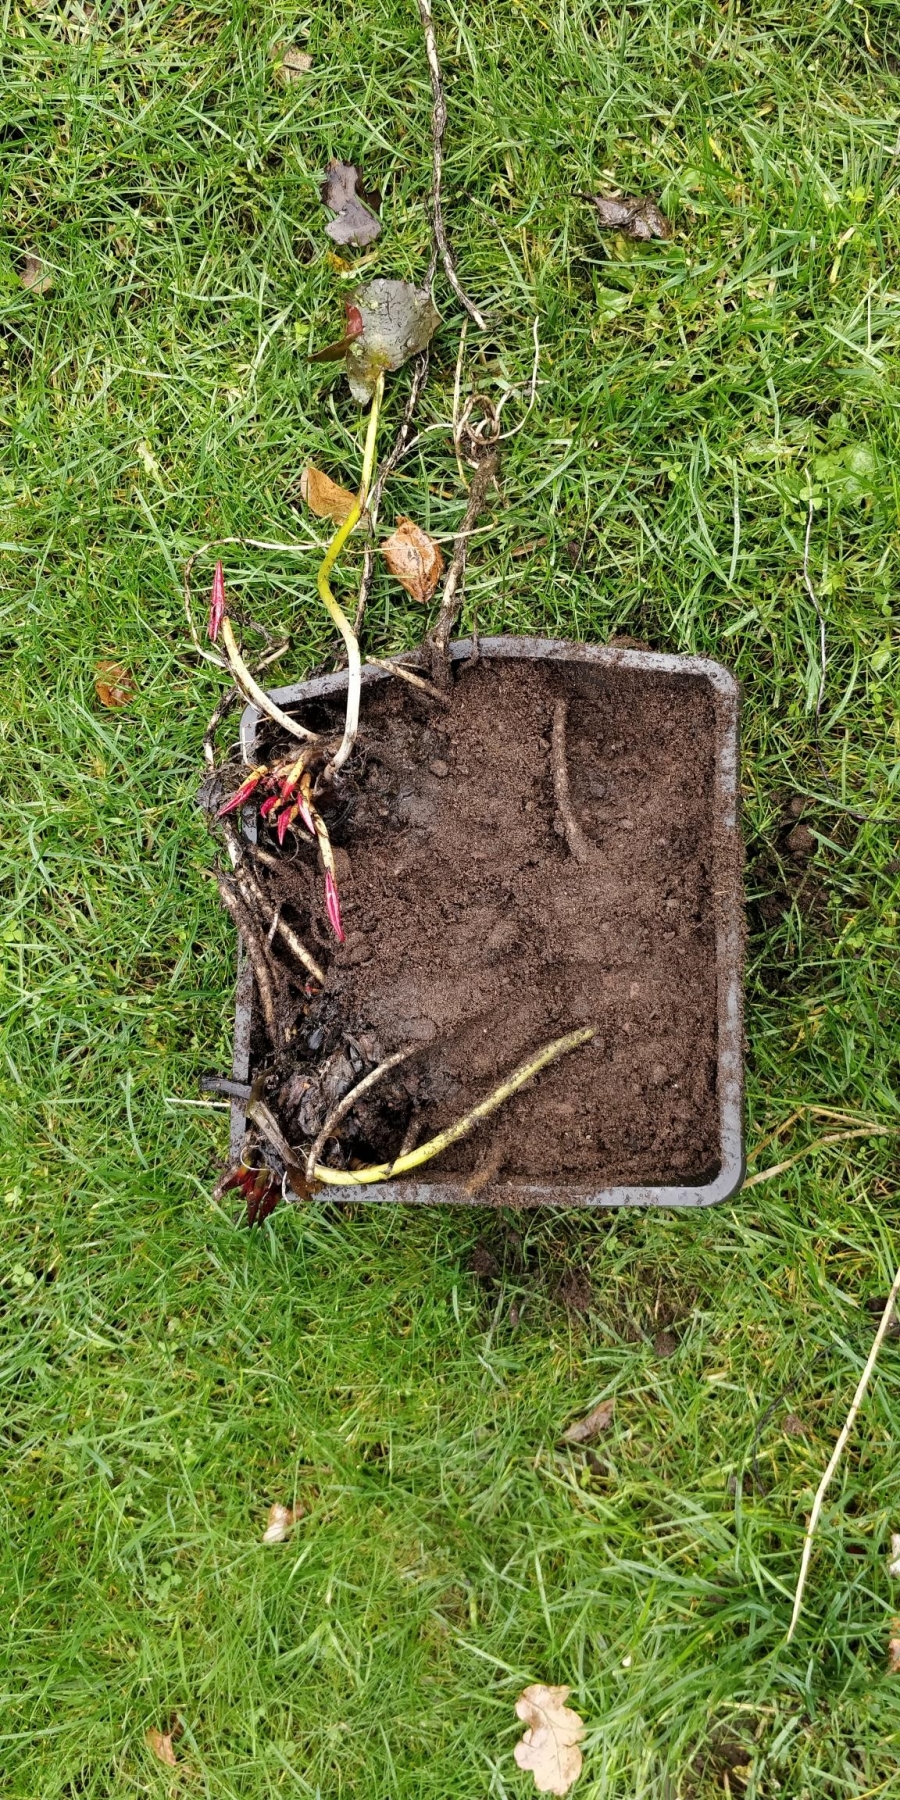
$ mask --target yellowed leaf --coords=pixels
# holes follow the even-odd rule
[[[48,271],[40,258],[32,253],[26,253],[24,263],[19,279],[22,286],[31,291],[41,294],[48,292],[54,285],[54,275]]]
[[[424,604],[431,600],[444,568],[444,559],[438,544],[410,519],[401,517],[393,534],[381,543],[381,549],[390,572],[416,602]]]
[[[111,708],[122,708],[128,706],[133,698],[136,690],[135,682],[128,670],[116,662],[103,658],[95,666],[95,691],[102,705]]]
[[[303,499],[316,516],[330,519],[336,524],[344,523],[357,497],[334,482],[325,474],[309,464],[302,473],[300,484],[300,492]]]
[[[280,69],[283,80],[288,83],[295,82],[312,69],[313,59],[308,53],[289,47],[282,52],[280,64]]]
[[[563,1433],[563,1440],[570,1443],[589,1443],[609,1427],[613,1416],[615,1403],[612,1398],[601,1403],[582,1419],[575,1422]]]
[[[153,1755],[162,1763],[170,1767],[177,1767],[177,1760],[174,1752],[172,1735],[163,1733],[157,1729],[150,1728],[146,1733],[146,1743]]]
[[[275,1502],[269,1510],[266,1527],[261,1540],[265,1543],[278,1543],[286,1540],[291,1532],[295,1523],[303,1516],[304,1508],[299,1505],[291,1509]]]
[[[514,1748],[515,1761],[522,1770],[531,1770],[538,1792],[564,1797],[581,1773],[583,1759],[579,1744],[584,1735],[584,1725],[579,1715],[565,1705],[571,1690],[566,1686],[552,1687],[536,1684],[525,1689],[516,1702],[516,1715],[529,1727]]]

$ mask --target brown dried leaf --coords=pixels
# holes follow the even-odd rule
[[[673,226],[653,199],[643,196],[613,196],[595,195],[590,197],[597,211],[601,229],[617,231],[632,239],[646,241],[656,238],[668,239],[672,236]]]
[[[280,60],[280,73],[283,80],[289,84],[298,80],[313,67],[313,59],[308,53],[289,47],[282,52]]]
[[[337,525],[343,524],[355,502],[356,496],[333,481],[326,474],[309,464],[302,473],[300,484],[301,497],[316,516],[329,519]]]
[[[613,1398],[599,1404],[586,1416],[570,1425],[563,1434],[563,1441],[576,1444],[592,1442],[609,1427],[613,1416],[615,1403]]]
[[[109,708],[122,708],[128,706],[133,698],[136,690],[136,685],[129,671],[119,664],[110,660],[102,659],[95,665],[95,692],[102,705]]]
[[[431,600],[444,569],[444,558],[437,543],[409,518],[399,517],[396,529],[380,546],[390,572],[415,601],[425,604]]]
[[[571,1690],[566,1686],[554,1687],[536,1684],[525,1689],[515,1704],[517,1716],[530,1727],[514,1748],[515,1761],[522,1770],[531,1770],[538,1792],[564,1797],[581,1772],[583,1759],[579,1744],[584,1735],[584,1724],[578,1714],[565,1706]]]
[[[333,160],[328,166],[328,171],[321,189],[321,197],[325,205],[337,215],[326,227],[326,234],[337,244],[363,247],[374,241],[381,233],[381,223],[369,205],[365,204],[359,171],[351,164]]]
[[[808,1436],[808,1428],[804,1422],[796,1413],[788,1412],[782,1422],[782,1428],[786,1435],[796,1438]]]
[[[262,1539],[262,1543],[276,1543],[285,1541],[289,1536],[295,1523],[303,1516],[304,1508],[299,1505],[291,1509],[275,1502],[270,1509],[267,1518],[267,1524]]]
[[[19,277],[21,285],[26,289],[41,294],[48,292],[54,286],[54,275],[48,271],[40,258],[32,253],[26,253],[24,260],[24,265]]]
[[[177,1761],[174,1751],[172,1733],[166,1734],[152,1727],[146,1733],[146,1743],[151,1752],[165,1765],[173,1768],[177,1766]]]

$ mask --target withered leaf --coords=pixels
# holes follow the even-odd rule
[[[431,600],[444,568],[444,558],[437,543],[409,518],[399,517],[396,530],[380,545],[390,572],[415,601],[424,604]]]
[[[165,1734],[154,1728],[150,1728],[146,1733],[146,1743],[152,1753],[161,1763],[173,1768],[177,1766],[177,1760],[174,1752],[172,1734]]]
[[[299,80],[303,74],[312,69],[313,59],[308,53],[289,47],[282,52],[280,59],[280,73],[283,80],[289,84]]]
[[[896,1636],[890,1638],[888,1645],[888,1654],[887,1673],[892,1674],[900,1674],[900,1637]],[[898,1621],[894,1620],[893,1625],[894,1632],[898,1631]]]
[[[584,1735],[584,1724],[578,1714],[564,1705],[571,1691],[567,1686],[551,1687],[535,1683],[523,1691],[516,1703],[516,1715],[530,1727],[514,1748],[515,1759],[520,1769],[532,1771],[537,1791],[557,1796],[565,1796],[581,1772],[583,1759],[579,1744]]]
[[[316,516],[329,519],[338,526],[343,523],[355,503],[356,495],[335,483],[332,479],[312,465],[308,465],[303,471],[300,482],[300,495]]]
[[[668,239],[672,236],[673,228],[670,222],[653,199],[645,196],[613,196],[595,195],[590,197],[597,212],[601,229],[617,231],[634,240],[648,241],[654,238]]]
[[[302,1506],[289,1508],[275,1502],[269,1510],[266,1528],[263,1534],[262,1542],[267,1544],[282,1542],[288,1538],[296,1522],[303,1516],[304,1510]]]
[[[24,263],[19,277],[21,285],[26,289],[41,294],[48,292],[54,285],[54,275],[48,271],[40,258],[32,253],[27,253],[24,258]]]
[[[570,1425],[563,1434],[563,1441],[578,1444],[591,1442],[609,1427],[613,1416],[615,1403],[613,1399],[608,1399],[595,1407],[588,1415]]]
[[[95,691],[101,704],[109,708],[122,708],[128,706],[133,698],[136,690],[135,682],[129,671],[114,661],[102,658],[95,666]]]
[[[364,200],[359,172],[354,165],[334,160],[328,166],[328,172],[320,190],[323,203],[337,216],[326,226],[326,234],[337,244],[363,247],[374,241],[381,233],[381,222]]]
[[[361,318],[361,329],[347,348],[346,363],[349,383],[354,396],[361,404],[371,397],[381,371],[399,369],[411,356],[426,348],[440,320],[428,290],[417,289],[409,282],[377,278],[355,293],[348,317],[356,310]]]

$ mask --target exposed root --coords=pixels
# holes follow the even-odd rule
[[[276,931],[290,951],[320,985],[325,986],[325,974],[296,932],[281,916],[281,909],[274,906],[260,885],[248,860],[248,855],[258,854],[261,861],[265,858],[274,869],[280,870],[280,862],[241,839],[230,820],[225,819],[221,824],[233,869],[235,882],[248,909],[258,908],[269,927],[265,943],[269,946]]]
[[[221,635],[229,665],[236,684],[247,700],[253,703],[268,717],[295,738],[306,741],[316,741],[317,735],[279,708],[255,679],[242,656],[227,613],[221,622]]]
[[[593,1039],[596,1034],[595,1028],[585,1026],[549,1044],[526,1063],[520,1066],[486,1098],[448,1128],[418,1148],[390,1162],[349,1171],[332,1170],[319,1162],[313,1172],[315,1180],[334,1186],[353,1186],[380,1183],[427,1163],[465,1136],[551,1062]]]
[[[316,1165],[325,1145],[339,1124],[353,1108],[366,1092],[370,1091],[385,1075],[411,1057],[422,1046],[414,1045],[391,1055],[364,1077],[344,1096],[327,1117],[308,1153],[306,1163],[306,1179],[311,1182],[315,1177]]]
[[[492,446],[478,464],[472,480],[465,514],[454,544],[453,554],[444,582],[438,618],[430,633],[425,638],[423,648],[429,657],[432,677],[436,684],[446,688],[449,684],[449,644],[462,602],[462,594],[470,534],[485,502],[489,488],[496,475],[499,464],[499,451]]]
[[[483,1163],[477,1168],[465,1183],[465,1192],[468,1198],[474,1198],[498,1175],[503,1165],[504,1155],[502,1147],[497,1143],[489,1152]]]
[[[571,854],[580,863],[586,863],[590,854],[589,845],[574,814],[570,795],[566,754],[567,703],[564,698],[555,701],[552,731],[552,766],[555,800],[564,828],[567,843]]]
[[[448,705],[448,696],[427,680],[396,662],[369,656],[366,664],[377,667],[392,675],[399,677],[443,706]]]
[[[442,258],[447,279],[458,299],[480,330],[487,331],[487,324],[482,314],[465,292],[459,280],[444,224],[441,197],[443,150],[443,138],[447,122],[447,112],[430,0],[417,0],[430,72],[433,100],[432,123],[432,150],[433,154],[431,198],[432,224],[435,243]]]
[[[283,1041],[278,1022],[273,981],[263,939],[257,930],[246,902],[232,886],[224,875],[217,873],[216,882],[223,902],[241,933],[254,974],[267,1031],[274,1048],[281,1049]]]

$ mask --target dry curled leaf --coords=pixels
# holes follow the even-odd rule
[[[19,277],[21,285],[26,289],[41,294],[47,293],[54,285],[54,275],[48,271],[40,258],[32,253],[27,253],[24,258],[23,266]]]
[[[269,1510],[266,1528],[263,1534],[262,1542],[267,1544],[283,1542],[288,1538],[295,1524],[303,1515],[304,1508],[299,1505],[291,1509],[275,1502]]]
[[[329,519],[337,525],[343,524],[355,502],[356,496],[346,489],[338,485],[325,474],[312,465],[308,465],[303,472],[300,483],[300,495],[316,516]]]
[[[615,1403],[612,1398],[597,1405],[588,1415],[569,1426],[563,1434],[563,1441],[571,1443],[590,1443],[609,1427],[613,1416]]]
[[[415,601],[424,604],[431,600],[444,568],[444,559],[438,544],[409,518],[399,517],[395,531],[380,545],[390,572]]]
[[[310,71],[313,65],[313,59],[308,53],[289,47],[283,51],[280,58],[279,71],[285,83],[291,83],[300,79],[302,75]]]
[[[530,1727],[514,1748],[515,1761],[522,1770],[531,1770],[538,1792],[564,1797],[581,1773],[583,1759],[579,1744],[584,1735],[584,1724],[578,1714],[564,1705],[571,1691],[567,1686],[553,1687],[536,1684],[525,1689],[516,1702],[516,1715]]]
[[[648,197],[623,195],[615,196],[594,195],[590,197],[597,212],[601,229],[617,231],[632,239],[646,241],[656,238],[668,239],[672,236],[673,226],[654,200]]]
[[[177,1766],[177,1761],[173,1747],[172,1733],[165,1734],[154,1728],[150,1728],[146,1733],[146,1743],[152,1753],[161,1763],[173,1768]]]
[[[380,372],[399,369],[411,356],[426,348],[440,320],[427,289],[418,290],[408,282],[378,278],[354,294],[347,311],[352,326],[359,325],[346,349],[346,367],[352,394],[362,404],[372,396]]]
[[[337,244],[363,247],[374,241],[381,233],[381,222],[366,200],[359,172],[354,165],[334,160],[328,166],[326,178],[321,187],[321,197],[324,203],[336,216],[326,227],[326,234]]]
[[[95,666],[95,690],[101,705],[110,708],[122,708],[128,706],[133,698],[136,690],[133,678],[127,669],[114,661],[102,659]]]

